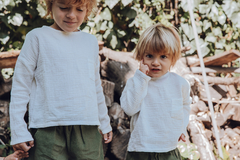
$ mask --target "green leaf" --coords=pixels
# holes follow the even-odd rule
[[[111,9],[120,1],[118,0],[105,0],[105,4],[109,6],[110,10]]]
[[[126,32],[122,30],[119,30],[118,28],[117,32],[117,36],[120,38],[124,37],[126,34]]]
[[[214,53],[215,55],[220,54],[224,52],[224,50],[222,50],[216,49]]]
[[[21,14],[17,13],[16,12],[14,16],[10,16],[8,20],[8,23],[10,23],[16,26],[20,26],[22,24],[23,20],[23,18]]]
[[[208,43],[203,40],[204,39],[199,38],[199,43],[202,55],[204,58],[210,51],[210,49],[208,47]],[[196,48],[197,50],[195,39],[192,41],[191,42],[192,46],[191,44],[192,48]]]
[[[220,40],[220,41],[215,43],[215,48],[219,49],[223,49],[225,45],[226,42],[222,40]]]
[[[4,32],[1,32],[0,35],[0,41],[4,44],[6,44],[10,38],[8,34]]]
[[[233,37],[233,39],[237,40],[239,36],[239,32],[236,32]]]
[[[205,41],[206,41],[210,42],[215,43],[217,39],[213,34],[214,33],[208,33],[205,39]]]
[[[43,17],[45,16],[47,12],[46,11],[43,7],[42,5],[38,4],[37,8],[37,12],[38,11],[40,16]]]
[[[114,25],[112,21],[110,21],[108,22],[108,26],[111,30],[112,29]]]
[[[103,21],[103,23],[101,25],[100,30],[103,31],[107,30],[108,26],[107,28],[107,21]]]
[[[199,11],[201,14],[205,14],[209,13],[209,12],[211,8],[211,6],[203,4],[200,4],[199,7]]]
[[[223,13],[222,15],[218,16],[218,21],[221,25],[225,24],[226,20],[226,15]]]
[[[181,27],[185,34],[186,34],[190,41],[193,39],[194,39],[194,33],[192,27],[186,23],[181,23]]]
[[[107,8],[106,7],[103,11],[103,13],[102,11],[100,15],[101,17],[101,18],[105,20],[109,20],[110,21],[112,17],[111,18],[111,13],[109,9]]]
[[[108,30],[106,30],[103,36],[104,40],[105,38],[106,40],[109,35],[111,31],[109,28]]]
[[[225,45],[225,47],[226,51],[227,51],[231,50],[232,46],[230,45]]]
[[[113,49],[115,49],[117,45],[118,41],[117,40],[116,34],[115,36],[113,33],[112,38],[110,42],[111,45]]]
[[[222,35],[222,31],[220,27],[215,27],[217,28],[213,28],[212,31],[215,36],[221,37]]]
[[[203,22],[203,31],[205,32],[208,28],[212,27],[212,23],[205,19]]]
[[[133,19],[137,16],[137,12],[133,9],[130,9],[125,12],[123,12],[123,15],[127,17],[129,18],[127,19]]]
[[[234,12],[238,12],[239,8],[238,6],[239,6],[235,1],[229,0],[224,0],[223,3],[222,7],[224,11],[230,19],[230,17],[231,17]]]
[[[134,0],[121,0],[121,1],[124,6],[124,7],[133,1]]]

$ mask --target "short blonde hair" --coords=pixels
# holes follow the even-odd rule
[[[147,51],[151,53],[157,53],[165,55],[169,54],[172,60],[172,62],[171,66],[173,67],[178,59],[181,57],[181,49],[180,38],[178,33],[174,27],[169,27],[159,23],[149,27],[144,31],[140,37],[135,49],[134,56],[135,60],[141,61],[143,58],[145,52]]]
[[[49,15],[51,15],[52,18],[52,4],[54,1],[63,2],[68,2],[65,4],[73,4],[86,5],[86,15],[84,19],[86,21],[93,10],[93,9],[97,7],[97,0],[45,0],[46,5],[47,9],[47,14],[44,16],[47,17]]]

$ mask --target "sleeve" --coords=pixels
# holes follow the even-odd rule
[[[107,107],[105,103],[105,98],[103,92],[102,85],[101,87],[100,71],[100,63],[99,58],[100,57],[96,56],[97,57],[96,60],[95,65],[96,63],[95,70],[95,80],[96,90],[98,106],[98,115],[100,123],[99,129],[101,130],[103,134],[107,133],[111,131],[112,131],[112,129],[110,123],[110,119],[108,115],[108,111]],[[96,51],[98,56],[98,54],[99,50],[98,45],[97,43]]]
[[[183,110],[184,116],[183,129],[182,134],[183,132],[186,136],[186,129],[189,122],[190,109],[190,105],[192,101],[192,98],[190,96],[190,88],[191,90],[189,82],[186,80],[185,80],[186,82],[183,87],[182,91],[183,99]]]
[[[129,79],[128,80],[120,98],[120,103],[122,108],[125,112],[127,115],[132,116],[138,112],[140,111],[140,107],[143,100],[146,96],[147,94],[148,82],[150,81],[151,77],[148,76],[143,73],[139,70],[137,69],[133,77]]]
[[[29,101],[30,98],[32,81],[33,81],[34,72],[36,68],[38,52],[38,44],[36,36],[34,36],[30,33],[27,34],[27,35],[19,56],[16,63],[12,84],[11,97],[9,112],[10,112],[10,117],[11,139],[11,145],[34,140],[28,130],[26,122],[24,120],[24,116],[27,110],[27,105]]]

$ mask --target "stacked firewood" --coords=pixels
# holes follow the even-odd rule
[[[240,85],[240,78],[233,76],[233,73],[240,73],[240,69],[234,67],[233,61],[240,57],[240,53],[235,50],[231,50],[208,58],[204,58],[205,70],[207,77],[211,98],[214,108],[217,125],[222,147],[224,147],[224,155],[229,157],[232,160],[240,159],[240,95],[237,89]],[[102,43],[99,43],[100,48],[99,55],[101,63],[100,71],[105,99],[107,105],[113,131],[113,139],[111,143],[107,144],[103,144],[105,160],[124,160],[126,156],[127,147],[130,136],[130,129],[129,131],[131,117],[127,116],[121,108],[120,99],[121,94],[128,79],[133,76],[138,66],[138,62],[133,59],[133,53],[129,52],[117,52],[104,47]],[[200,160],[214,160],[218,158],[218,153],[215,134],[212,123],[212,119],[208,105],[207,96],[203,82],[202,69],[199,65],[199,59],[196,55],[189,57],[184,57],[180,59],[172,70],[174,72],[182,76],[189,81],[191,88],[191,96],[193,100],[191,106],[191,110],[188,128],[187,143],[191,143],[195,144],[200,155]],[[9,119],[8,110],[10,97],[11,83],[11,79],[6,80],[0,74],[0,142],[3,144],[9,142],[10,137],[8,127],[9,129]],[[14,67],[19,51],[9,52],[0,53],[0,68]]]

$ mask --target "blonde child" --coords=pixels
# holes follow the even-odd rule
[[[98,43],[96,38],[92,35],[81,31],[78,28],[90,14],[92,10],[96,5],[96,0],[45,0],[48,12],[54,20],[53,25],[34,29],[28,33],[16,64],[11,95],[10,110],[11,142],[13,146],[14,150],[21,150],[29,153],[29,159],[36,160],[69,160],[67,159],[76,160],[103,160],[102,141],[100,131],[103,135],[105,143],[109,143],[112,138],[112,130],[105,103],[105,99],[102,90],[99,69]],[[27,105],[29,105],[29,131],[23,117],[27,110]]]
[[[130,129],[132,130],[128,147],[127,160],[180,160],[181,158],[180,154],[177,148],[178,141],[181,140],[185,141],[186,128],[189,120],[190,105],[191,101],[190,94],[190,85],[185,79],[178,75],[169,71],[171,67],[175,65],[181,54],[180,50],[181,48],[179,35],[173,27],[168,27],[161,24],[156,24],[146,29],[142,35],[141,35],[135,51],[135,59],[140,61],[140,66],[133,77],[128,80],[120,98],[121,106],[126,113],[131,117],[132,115]]]

